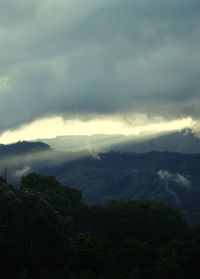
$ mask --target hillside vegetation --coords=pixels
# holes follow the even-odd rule
[[[200,258],[200,229],[191,230],[187,227],[177,211],[168,207],[164,204],[151,201],[132,200],[127,202],[113,201],[107,204],[99,206],[88,206],[84,204],[80,191],[67,186],[61,186],[53,176],[46,176],[32,173],[22,179],[18,189],[6,183],[5,179],[1,177],[0,182],[0,278],[36,278],[53,279],[70,278],[74,279],[103,278],[123,279],[136,278],[148,279],[163,278],[199,278],[200,274],[199,264]]]
[[[54,175],[59,182],[63,185],[67,185],[82,191],[84,202],[91,205],[99,204],[103,204],[115,199],[123,201],[134,200],[151,200],[164,203],[169,206],[181,210],[184,217],[191,226],[197,226],[200,222],[200,175],[199,171],[200,159],[200,154],[185,154],[174,152],[160,152],[154,151],[140,154],[120,152],[98,153],[94,151],[90,153],[86,151],[78,152],[59,152],[52,149],[47,144],[21,142],[14,145],[7,146],[8,152],[6,157],[6,146],[4,146],[4,152],[0,154],[1,162],[0,160],[2,174],[7,174],[8,181],[17,186],[19,185],[22,176],[32,172],[36,172],[45,175]]]

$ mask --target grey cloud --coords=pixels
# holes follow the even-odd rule
[[[0,131],[19,125],[44,116],[61,114],[68,117],[86,115],[142,113],[152,116],[161,116],[167,118],[179,118],[187,116],[199,118],[200,114],[199,108],[200,94],[199,70],[200,60],[199,52],[200,42],[200,2],[196,0],[172,0],[166,1],[162,0],[109,0],[78,0],[74,1],[32,0],[28,1],[20,0],[15,3],[11,0],[0,1],[0,8],[2,15],[0,23],[0,96],[1,100],[0,107]],[[1,86],[1,77],[9,79],[9,87]]]
[[[5,27],[9,27],[14,25],[17,24],[24,23],[24,21],[34,17],[36,11],[35,10],[35,5],[34,1],[27,1],[21,0],[15,1],[1,0],[0,3],[1,8],[0,11],[0,25]]]

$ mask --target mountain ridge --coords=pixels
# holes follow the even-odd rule
[[[162,202],[170,206],[187,212],[193,210],[198,213],[200,209],[200,175],[199,171],[200,159],[200,154],[186,154],[175,152],[163,151],[154,151],[142,153],[115,151],[104,153],[99,153],[90,151],[74,152],[63,152],[52,149],[47,145],[35,143],[28,143],[25,142],[7,146],[9,150],[17,148],[17,152],[11,155],[12,152],[5,153],[6,146],[0,150],[1,166],[2,173],[7,167],[8,178],[8,182],[18,185],[22,176],[24,176],[32,172],[39,173],[43,175],[52,175],[56,177],[61,184],[80,189],[83,193],[84,200],[88,204],[103,204],[115,199],[124,201],[133,200],[153,200],[158,202]],[[187,213],[186,215],[191,216]]]
[[[184,130],[165,133],[167,132],[161,134],[138,137],[134,136],[129,136],[117,134],[112,135],[98,134],[90,136],[82,135],[60,136],[55,138],[47,139],[39,139],[39,141],[43,142],[51,146],[52,148],[63,151],[64,150],[73,150],[78,151],[88,149],[94,149],[100,152],[117,151],[130,152],[143,153],[153,151],[167,151],[185,153],[191,154],[194,153],[200,153],[200,138],[193,133],[191,129],[182,129]]]

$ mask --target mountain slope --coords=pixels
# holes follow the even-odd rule
[[[113,146],[113,150],[116,150],[130,152],[134,152],[141,153],[153,151],[167,151],[185,153],[191,154],[194,153],[200,153],[200,138],[196,137],[192,132],[192,131],[188,129],[189,130],[183,130],[179,132],[174,132],[167,134],[162,135],[149,139],[144,139],[140,141],[135,142],[137,141],[130,140],[124,144],[123,143],[119,144]]]
[[[104,203],[113,199],[127,200],[134,199],[147,199],[164,202],[168,205],[178,208],[185,209],[196,209],[200,208],[200,174],[199,170],[200,162],[200,154],[184,154],[173,152],[150,152],[141,154],[117,152],[101,153],[92,155],[88,152],[58,152],[45,145],[37,144],[30,145],[25,143],[19,143],[11,148],[18,151],[11,157],[11,151],[8,152],[9,156],[7,158],[3,149],[0,163],[2,172],[6,166],[9,182],[18,184],[22,176],[31,172],[35,172],[47,175],[54,175],[63,185],[67,185],[82,190],[85,201],[89,204],[93,204]],[[31,153],[27,153],[28,148],[23,148],[29,146]],[[23,147],[21,151],[19,147]],[[10,145],[7,150],[10,150]]]
[[[73,151],[88,150],[94,149],[100,152],[107,152],[113,150],[113,151],[134,152],[141,153],[153,151],[167,151],[185,153],[191,154],[194,153],[200,153],[200,139],[193,134],[190,129],[185,130],[167,133],[159,135],[138,137],[134,136],[117,135],[103,135],[103,134],[88,136],[60,136],[55,138],[49,139],[41,139],[39,140],[49,145],[53,148],[57,150],[69,150]]]
[[[115,153],[99,154],[102,160],[96,160],[90,157],[84,158],[69,164],[62,164],[62,172],[59,168],[52,170],[61,182],[70,186],[76,187],[82,190],[86,201],[93,204],[98,203],[103,203],[113,199],[129,200],[130,199],[150,199],[163,202],[174,207],[183,208],[195,208],[200,207],[200,177],[199,173],[200,155],[187,155],[178,153],[164,152],[153,152],[142,154],[119,153]]]
[[[35,142],[19,141],[19,142],[7,145],[1,144],[0,145],[0,157],[4,157],[4,156],[8,157],[9,156],[24,155],[26,154],[38,152],[50,150],[50,147],[46,144],[42,142]]]

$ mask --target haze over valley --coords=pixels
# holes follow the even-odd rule
[[[200,279],[200,138],[200,1],[195,0],[33,0],[0,0],[0,278],[27,279],[134,279]]]

